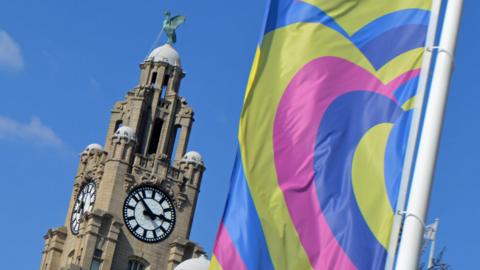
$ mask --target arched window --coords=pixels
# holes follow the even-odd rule
[[[137,260],[130,260],[128,264],[128,268],[126,269],[131,270],[145,270],[145,265],[141,262]]]

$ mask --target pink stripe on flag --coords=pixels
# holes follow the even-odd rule
[[[376,77],[360,67],[343,59],[332,57],[324,57],[312,61],[297,73],[287,88],[278,107],[275,120],[273,132],[275,161],[279,184],[284,194],[293,222],[314,269],[337,269],[348,270],[356,268],[344,252],[330,229],[319,204],[314,178],[314,152],[317,135],[321,120],[326,110],[337,97],[353,91],[369,91],[382,94],[394,100],[393,92],[398,86],[419,74],[419,70],[414,70],[400,76],[387,85],[382,84]]]
[[[247,270],[245,264],[233,243],[227,230],[222,222],[220,225],[214,250],[214,254],[218,262],[224,270]]]

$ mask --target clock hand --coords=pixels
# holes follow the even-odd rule
[[[77,199],[76,203],[75,203],[77,207],[75,211],[76,212],[80,214],[82,214],[83,206],[83,199],[79,197]]]
[[[145,202],[143,198],[140,199],[145,209],[144,214],[145,216],[145,214],[151,218],[153,220],[155,219],[155,215],[149,207],[147,203]]]
[[[82,201],[80,205],[79,211],[81,215],[84,213],[84,209],[85,205],[83,201]]]
[[[171,220],[166,218],[163,214],[158,215],[154,214],[156,218],[157,216],[159,218],[163,221],[170,222]]]
[[[84,191],[82,191],[80,195],[80,198],[79,199],[80,201],[79,212],[81,216],[84,212],[84,210],[85,204],[86,196]]]

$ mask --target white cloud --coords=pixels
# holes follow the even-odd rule
[[[7,68],[16,71],[23,69],[24,63],[20,47],[12,37],[6,32],[0,29],[0,67]]]
[[[55,133],[52,129],[42,123],[39,118],[34,116],[30,122],[31,123],[20,123],[16,121],[6,117],[0,116],[0,139],[20,140],[26,142],[30,143],[34,145],[47,146],[53,146],[60,147],[64,144],[59,137]]]

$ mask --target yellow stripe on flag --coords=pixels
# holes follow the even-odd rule
[[[393,126],[391,123],[384,123],[373,127],[367,132],[361,140],[355,152],[352,167],[352,183],[356,199],[364,218],[373,234],[387,251],[393,220],[393,210],[391,207],[385,182],[384,161],[388,138]]]
[[[210,263],[209,270],[223,270],[223,269],[217,260],[215,256],[216,255],[213,255]]]
[[[394,1],[378,0],[304,0],[302,1],[316,6],[333,18],[345,29],[348,34],[352,35],[360,29],[372,21],[380,17],[399,10],[408,9],[417,9],[430,10],[432,4],[431,0],[427,1],[409,0]]]

